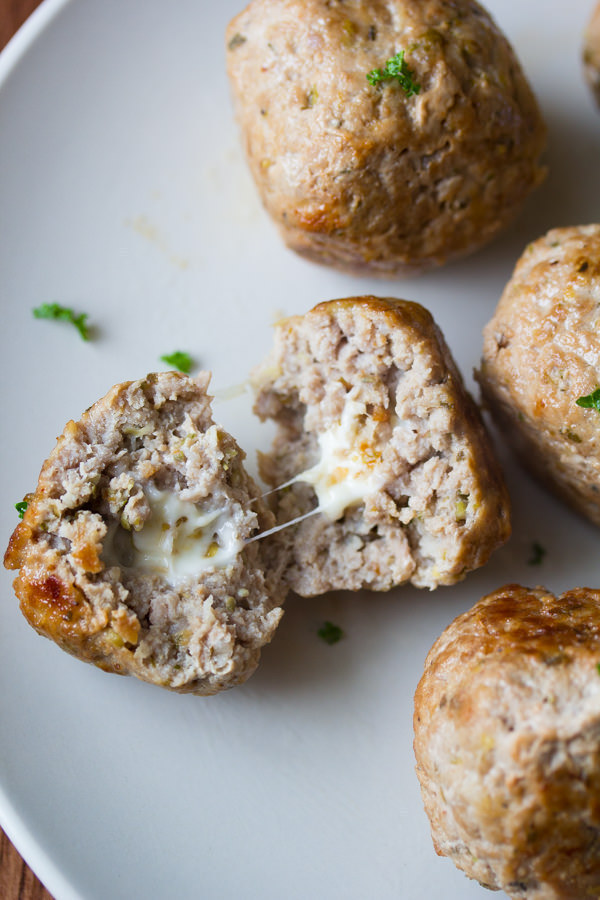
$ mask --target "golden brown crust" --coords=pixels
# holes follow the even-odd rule
[[[445,630],[428,655],[423,676],[415,693],[415,750],[418,774],[437,852],[448,856],[469,875],[490,887],[504,889],[510,897],[531,900],[578,900],[600,889],[600,716],[600,591],[579,587],[556,597],[541,587],[530,589],[511,583],[484,598]]]
[[[269,552],[261,543],[244,544],[249,535],[274,523],[260,498],[258,488],[242,468],[243,454],[232,438],[212,422],[207,372],[193,379],[170,371],[117,386],[74,422],[69,422],[42,468],[36,492],[29,496],[25,516],[12,535],[3,561],[7,568],[20,570],[14,584],[23,614],[36,631],[56,642],[62,649],[105,670],[133,675],[176,691],[210,694],[244,681],[258,665],[261,646],[270,640],[282,612],[275,605],[281,593],[276,563],[264,564]],[[189,555],[191,568],[176,569],[177,560]],[[194,531],[178,533],[188,520],[198,523]],[[145,543],[134,540],[147,528]],[[225,556],[221,564],[214,558],[219,552]],[[216,521],[225,516],[224,531]]]
[[[361,274],[412,274],[472,250],[489,240],[515,216],[524,198],[544,178],[539,159],[545,143],[545,129],[536,101],[509,43],[482,7],[471,0],[373,0],[348,4],[326,3],[320,0],[254,0],[227,28],[227,66],[249,165],[263,201],[289,246],[307,258]],[[402,48],[421,91],[409,98],[397,84],[369,85],[366,74],[381,67]]]
[[[515,584],[507,584],[478,602],[472,609],[456,619],[451,627],[453,637],[433,646],[425,665],[431,678],[433,668],[443,670],[446,665],[455,665],[460,656],[460,665],[477,667],[484,658],[493,655],[494,664],[519,663],[525,660],[548,665],[565,664],[573,660],[574,655],[587,654],[594,665],[600,660],[600,590],[577,588],[566,592],[558,598],[540,586],[532,589]],[[425,687],[420,687],[418,691],[419,698]]]
[[[439,334],[432,315],[426,308],[416,302],[390,297],[381,297],[373,295],[362,295],[325,301],[316,305],[311,312],[325,312],[330,318],[334,318],[338,310],[346,309],[351,310],[359,304],[368,311],[381,316],[388,321],[390,327],[409,328],[422,337],[430,337],[432,330]]]
[[[514,446],[524,464],[572,506],[600,525],[600,418],[596,409],[579,407],[576,400],[591,393],[599,386],[600,340],[598,329],[598,305],[600,301],[600,224],[554,229],[530,245],[521,256],[505,289],[492,319],[485,328],[481,371],[476,374],[486,404],[500,424],[504,435]]]

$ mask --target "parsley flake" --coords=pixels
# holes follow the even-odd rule
[[[366,75],[367,80],[371,85],[376,86],[387,80],[396,79],[408,97],[418,94],[422,87],[414,81],[414,72],[409,68],[404,59],[405,50],[401,50],[389,59],[386,63],[384,69],[374,69]]]
[[[19,519],[23,519],[25,512],[28,506],[28,501],[20,501],[14,504],[17,511]]]
[[[327,644],[332,645],[340,641],[344,635],[343,630],[338,626],[327,620],[317,632],[318,636]]]
[[[46,319],[52,319],[66,321],[74,325],[83,340],[87,341],[90,339],[89,328],[86,322],[88,315],[85,313],[76,314],[71,308],[65,307],[57,303],[45,303],[33,309],[33,314],[35,318]]]
[[[596,668],[598,672],[599,676],[600,674],[600,662],[596,664]]]
[[[528,565],[540,565],[543,561],[546,555],[547,551],[542,545],[537,542],[532,542],[531,555],[528,561]]]
[[[593,392],[588,395],[580,397],[576,401],[577,405],[583,408],[593,408],[600,413],[600,386],[593,391]]]
[[[174,351],[173,353],[162,355],[160,360],[175,369],[186,374],[190,373],[192,366],[192,358],[187,352],[181,351]]]

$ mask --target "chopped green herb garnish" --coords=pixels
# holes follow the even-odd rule
[[[583,408],[593,408],[600,413],[600,387],[594,390],[593,392],[588,395],[580,397],[576,401],[577,405]]]
[[[344,634],[342,629],[329,621],[326,621],[317,633],[320,638],[328,644],[332,645],[340,641]]]
[[[599,676],[600,674],[600,662],[596,664],[596,668],[598,672]]]
[[[232,50],[239,46],[243,44],[247,41],[247,38],[243,35],[237,32],[230,40],[228,44],[228,49]]]
[[[88,316],[86,313],[76,315],[72,309],[61,305],[57,303],[45,303],[33,309],[33,315],[37,318],[52,319],[66,321],[74,325],[77,329],[83,340],[88,341],[90,338],[88,325],[86,323]]]
[[[528,565],[540,565],[545,557],[547,552],[545,548],[537,542],[533,542],[531,555],[528,561]]]
[[[26,510],[28,506],[28,501],[20,501],[14,504],[17,511],[20,519],[23,519]]]
[[[414,72],[409,68],[404,60],[404,55],[405,51],[401,50],[388,60],[383,69],[374,69],[366,75],[367,80],[371,85],[376,86],[387,80],[396,79],[408,97],[418,94],[420,92],[421,86],[414,81]]]
[[[161,355],[160,360],[181,372],[188,374],[190,373],[192,366],[192,358],[188,353],[181,351],[176,351],[170,354]]]

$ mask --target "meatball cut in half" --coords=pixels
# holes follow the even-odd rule
[[[600,2],[598,2],[595,7],[589,23],[584,33],[583,54],[584,71],[585,77],[594,95],[596,101],[600,106]]]
[[[291,248],[313,260],[352,271],[384,276],[412,274],[471,251],[487,242],[511,221],[527,195],[544,177],[539,159],[545,145],[545,128],[534,96],[509,43],[487,13],[475,0],[357,0],[335,3],[324,0],[254,0],[227,28],[227,62],[234,104],[249,165],[263,203]]]
[[[417,772],[437,854],[449,856],[461,870],[491,889],[503,889],[513,900],[579,900],[600,895],[600,591],[577,587],[557,598],[542,588],[529,589],[512,583],[487,596],[451,624],[431,648],[415,697],[414,725]]]
[[[600,224],[581,227],[555,229],[530,245],[520,258],[492,319],[484,330],[484,344],[481,370],[477,375],[485,402],[529,469],[554,489],[573,507],[600,525],[600,274]]]
[[[261,457],[261,475],[272,487],[283,487],[273,493],[279,523],[307,515],[299,524],[280,532],[289,586],[303,596],[313,596],[331,589],[389,589],[406,581],[428,589],[460,580],[466,572],[486,562],[492,551],[509,537],[509,501],[488,437],[441,335],[430,314],[416,303],[372,297],[358,297],[319,304],[309,313],[284,320],[276,326],[275,344],[268,360],[255,372],[256,411],[260,417],[273,419],[279,425],[272,452]]]
[[[14,584],[25,617],[38,632],[56,641],[63,649],[106,670],[138,677],[176,691],[210,694],[244,681],[257,666],[261,647],[271,639],[282,612],[276,605],[282,598],[278,577],[262,541],[245,544],[248,538],[273,523],[242,463],[244,455],[232,438],[212,422],[207,373],[193,379],[171,372],[116,386],[86,412],[78,423],[70,422],[44,466],[22,522],[15,530],[5,557],[6,567],[21,570]]]

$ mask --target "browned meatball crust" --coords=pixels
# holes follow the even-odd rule
[[[413,273],[468,252],[488,241],[512,219],[525,197],[541,180],[540,156],[545,143],[545,128],[534,96],[509,43],[488,14],[475,0],[352,0],[342,3],[325,0],[254,0],[227,28],[227,60],[235,107],[251,171],[265,206],[289,247],[314,260],[350,270],[384,276]],[[395,79],[372,86],[365,77],[402,50],[419,92],[409,97]]]
[[[529,246],[522,255],[504,291],[494,316],[485,329],[482,365],[478,377],[485,402],[499,422],[503,433],[518,451],[524,463],[575,508],[600,525],[600,413],[594,408],[581,408],[576,400],[591,394],[600,384],[600,225],[553,229]]]
[[[305,597],[335,589],[387,590],[404,582],[431,588],[458,581],[469,571],[483,564],[510,533],[509,499],[489,439],[440,332],[429,313],[417,303],[368,296],[321,303],[305,315],[285,319],[276,326],[274,349],[253,379],[257,394],[255,412],[278,423],[278,431],[271,453],[262,455],[260,472],[269,485],[289,485],[274,493],[278,521],[287,522],[314,509],[318,512],[280,534],[288,586]]]
[[[513,583],[485,597],[469,611],[456,619],[432,647],[416,692],[414,722],[417,771],[437,853],[449,856],[468,876],[493,889],[501,888],[515,900],[576,900],[600,895],[600,591],[577,587],[557,598],[542,588],[530,590]]]
[[[584,71],[586,80],[590,87],[598,104],[600,105],[600,1],[595,6],[592,16],[584,33],[583,53]]]
[[[5,566],[20,570],[14,586],[24,615],[35,629],[72,654],[107,671],[133,675],[176,691],[211,694],[245,680],[257,666],[261,647],[271,639],[282,612],[276,605],[283,597],[275,562],[268,557],[268,544],[244,542],[260,528],[268,528],[274,521],[242,465],[243,453],[232,438],[213,423],[207,389],[209,376],[205,373],[194,379],[171,372],[116,386],[77,421],[69,423],[43,467],[36,490],[5,554]]]

